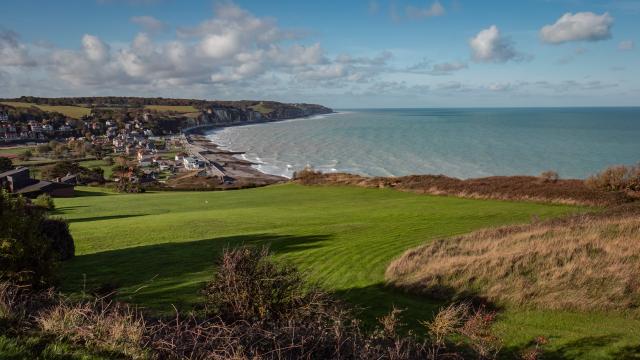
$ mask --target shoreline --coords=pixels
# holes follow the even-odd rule
[[[308,119],[316,116],[334,114],[338,112],[324,114],[316,114],[304,117],[257,122],[207,124],[192,127],[182,130],[182,135],[184,136],[186,144],[186,151],[203,159],[210,164],[212,168],[222,176],[224,180],[219,186],[222,188],[234,188],[262,186],[290,181],[291,179],[287,177],[268,173],[260,170],[256,166],[261,164],[238,157],[247,153],[242,151],[223,149],[223,146],[211,140],[207,135],[212,130],[219,130],[231,127],[253,125],[293,120]],[[185,186],[183,178],[180,183],[176,183],[173,187],[180,187]],[[187,182],[188,186],[193,186],[193,180]],[[204,181],[200,180],[198,186],[203,186]]]
[[[181,130],[187,142],[202,148],[206,149],[208,153],[203,155],[210,161],[221,165],[232,177],[236,176],[240,179],[259,182],[260,186],[274,183],[290,181],[291,178],[280,175],[272,174],[262,171],[255,166],[262,164],[238,157],[247,153],[245,151],[224,149],[223,146],[215,142],[208,137],[208,133],[212,130],[220,130],[231,127],[245,126],[287,121],[308,119],[318,116],[337,114],[340,112],[332,111],[334,112],[323,114],[315,114],[304,117],[257,122],[209,124],[196,126]]]

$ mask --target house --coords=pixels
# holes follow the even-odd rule
[[[202,161],[197,158],[198,157],[192,156],[188,156],[190,157],[184,157],[183,160],[184,167],[189,170],[196,170],[200,169],[203,165]]]
[[[78,175],[76,174],[67,174],[66,176],[57,179],[57,182],[65,184],[76,185],[78,185]]]
[[[140,167],[144,167],[151,166],[154,162],[154,157],[151,155],[144,155],[138,157],[138,163]]]
[[[36,197],[41,194],[48,194],[53,197],[74,197],[74,186],[71,184],[66,184],[57,182],[41,181],[31,178],[30,175],[29,169],[25,167],[19,167],[19,168],[2,173],[0,173],[0,188],[4,189],[13,194],[21,194],[28,197]]]

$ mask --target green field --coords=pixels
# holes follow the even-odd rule
[[[62,114],[71,118],[79,119],[83,116],[91,114],[91,109],[83,107],[77,106],[60,106],[40,105],[31,103],[21,102],[0,102],[2,104],[18,108],[20,107],[25,108],[32,107],[36,107],[44,111],[49,112],[57,112]]]
[[[180,113],[194,113],[198,112],[198,109],[197,109],[192,106],[181,106],[161,105],[145,105],[145,109],[153,110],[158,111],[170,111]]]
[[[16,146],[14,147],[6,147],[0,148],[0,155],[6,154],[9,155],[18,155],[22,153],[28,149],[34,150],[34,148],[33,147],[23,146]]]
[[[226,247],[244,244],[270,244],[277,258],[292,261],[302,269],[308,278],[336,295],[363,308],[361,316],[368,323],[394,306],[407,309],[403,314],[409,326],[418,328],[418,320],[428,319],[442,303],[400,293],[384,287],[383,276],[388,263],[407,249],[435,238],[464,233],[484,227],[528,221],[534,216],[544,218],[581,210],[566,206],[516,202],[476,200],[420,195],[389,190],[345,187],[310,187],[288,184],[257,189],[222,192],[169,192],[126,195],[113,194],[90,188],[79,188],[79,198],[56,199],[57,214],[68,218],[76,243],[77,257],[63,266],[64,291],[80,294],[104,283],[119,287],[121,300],[137,303],[160,312],[172,312],[171,304],[184,309],[199,301],[198,290],[211,275],[214,259]],[[558,354],[577,354],[576,358],[597,358],[624,347],[640,345],[640,320],[620,314],[575,313],[558,311],[528,312],[516,309],[504,309],[497,326],[508,348],[522,347],[537,335],[545,335],[551,339],[551,347]]]
[[[79,164],[80,166],[85,167],[90,169],[96,167],[100,167],[104,171],[104,175],[103,175],[105,179],[110,179],[112,172],[113,165],[107,165],[106,161],[102,160],[96,160],[88,160],[80,161]]]

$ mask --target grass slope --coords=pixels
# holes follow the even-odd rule
[[[121,288],[120,297],[162,311],[170,311],[170,304],[187,307],[198,300],[197,291],[211,275],[212,262],[224,247],[245,244],[270,244],[278,257],[293,261],[314,281],[330,291],[364,308],[363,317],[369,322],[395,305],[407,309],[404,315],[410,325],[416,328],[417,320],[429,318],[441,303],[401,293],[384,287],[384,272],[389,262],[407,249],[432,239],[466,233],[480,228],[529,221],[533,215],[544,218],[575,211],[573,207],[499,201],[477,200],[419,195],[389,190],[346,187],[309,187],[289,184],[257,189],[228,192],[170,192],[135,195],[117,195],[84,188],[81,197],[56,200],[58,214],[68,218],[76,243],[78,256],[63,267],[66,291],[77,292],[110,282]],[[557,336],[555,347],[569,345],[587,335],[595,337],[610,336],[620,329],[620,337],[614,344],[628,345],[640,324],[637,320],[625,320],[623,315],[585,314],[566,312],[540,312],[526,317],[517,311],[508,310],[499,324],[510,346],[521,346],[537,335]],[[605,327],[594,326],[605,319],[612,325]]]
[[[18,155],[29,149],[33,151],[34,149],[33,147],[23,146],[14,146],[10,147],[6,147],[0,148],[0,155]]]
[[[77,106],[62,106],[40,105],[31,103],[19,102],[0,102],[3,104],[14,107],[21,107],[25,108],[32,107],[36,107],[44,111],[49,112],[57,112],[62,114],[71,118],[79,119],[83,116],[91,114],[91,109],[83,107]]]

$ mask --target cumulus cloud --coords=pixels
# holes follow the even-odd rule
[[[332,59],[327,56],[320,43],[305,44],[302,33],[281,28],[274,19],[257,17],[232,3],[226,2],[217,5],[211,18],[194,26],[176,29],[176,39],[169,41],[156,41],[151,36],[151,31],[145,31],[138,34],[126,45],[111,46],[95,35],[87,34],[82,37],[80,50],[50,49],[47,57],[46,68],[51,76],[68,83],[77,88],[128,88],[168,89],[176,86],[207,87],[218,90],[246,89],[249,84],[270,83],[276,81],[288,81],[288,88],[303,86],[307,88],[327,86],[338,87],[371,81],[388,68],[387,62],[394,56],[389,52],[383,52],[372,57],[345,54]],[[147,18],[140,17],[131,20],[153,31],[155,22]],[[12,48],[21,49],[16,41],[10,40]]]
[[[10,30],[2,29],[0,27],[0,66],[35,66],[36,62],[29,54],[27,48],[18,41],[18,34]]]
[[[433,17],[441,16],[445,14],[445,9],[439,1],[434,1],[431,5],[424,8],[417,7],[413,6],[406,6],[406,13],[409,18],[416,19],[426,18]]]
[[[168,27],[166,23],[151,16],[134,16],[129,20],[133,23],[141,27],[145,31],[151,33],[157,33],[163,31]]]
[[[606,12],[601,15],[598,15],[591,12],[580,12],[574,14],[566,13],[553,24],[544,26],[540,31],[540,37],[545,42],[553,44],[557,44],[574,41],[594,41],[605,40],[611,38],[611,29],[615,20]]]
[[[472,51],[473,59],[478,62],[483,62],[504,63],[510,60],[518,61],[527,59],[529,56],[521,53],[516,50],[512,41],[508,38],[503,37],[500,31],[496,25],[493,25],[488,28],[481,30],[477,35],[469,40],[469,45]]]
[[[618,49],[622,51],[627,51],[632,50],[635,48],[635,44],[634,41],[630,40],[623,40],[625,41],[621,41],[618,45]]]
[[[89,60],[96,62],[103,62],[108,59],[110,50],[109,46],[96,36],[85,34],[82,39],[82,48],[84,53]]]

